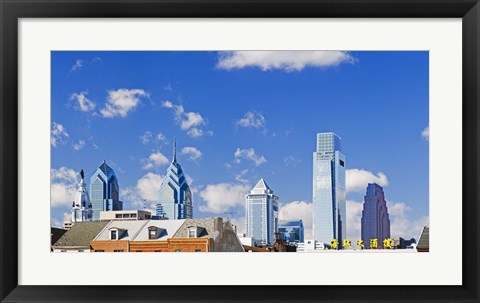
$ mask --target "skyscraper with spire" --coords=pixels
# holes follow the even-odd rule
[[[313,236],[316,241],[329,245],[333,239],[338,240],[340,248],[344,239],[346,239],[346,188],[345,165],[345,156],[342,151],[341,142],[341,138],[334,133],[329,132],[327,133],[318,133],[316,150],[313,154]]]
[[[172,161],[168,168],[165,176],[162,181],[159,192],[159,198],[156,209],[156,215],[162,219],[167,219],[171,220],[192,218],[193,216],[192,194],[181,166],[177,161],[176,154],[176,138],[174,138]]]
[[[90,200],[92,207],[93,214],[92,216],[93,220],[99,220],[100,215],[100,211],[123,210],[123,203],[119,199],[119,186],[117,177],[113,169],[104,161],[94,172],[90,179]]]
[[[267,245],[272,245],[275,240],[275,235],[278,230],[278,201],[279,197],[273,194],[273,192],[262,178],[255,186],[246,197],[246,233],[247,237],[252,237],[256,246]]]

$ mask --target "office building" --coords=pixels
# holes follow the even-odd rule
[[[377,248],[383,248],[383,240],[390,237],[390,223],[387,205],[382,187],[375,183],[368,183],[367,190],[364,200],[361,222],[361,237],[364,242],[365,248],[370,248],[370,239],[377,239]]]
[[[92,216],[93,220],[99,220],[101,210],[102,211],[123,210],[123,203],[119,199],[119,186],[117,177],[113,169],[104,161],[94,172],[90,179],[90,200],[92,207],[93,214]]]
[[[167,170],[166,174],[162,181],[159,192],[159,200],[156,209],[156,218],[172,220],[193,218],[192,194],[181,166],[177,161],[176,156],[176,139],[174,141],[173,159]]]
[[[313,155],[313,236],[315,241],[330,245],[331,240],[335,239],[341,244],[346,237],[346,192],[345,169],[345,156],[342,152],[341,143],[341,138],[335,134],[331,133],[318,133],[316,150]]]
[[[274,237],[278,230],[278,196],[274,195],[272,190],[268,186],[262,178],[255,186],[247,196],[246,194],[246,236],[254,238],[254,243],[256,246],[271,245],[276,241]]]
[[[290,244],[304,242],[304,228],[302,220],[280,220],[278,226],[278,230],[279,238],[285,241]]]

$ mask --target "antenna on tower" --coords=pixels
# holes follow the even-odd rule
[[[174,137],[173,150],[173,162],[176,162],[176,137]]]

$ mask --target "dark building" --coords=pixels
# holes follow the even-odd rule
[[[388,211],[384,194],[382,187],[375,183],[368,183],[367,190],[364,200],[361,222],[361,237],[364,242],[365,248],[370,248],[370,239],[377,239],[377,248],[383,248],[383,240],[390,237],[390,223]]]

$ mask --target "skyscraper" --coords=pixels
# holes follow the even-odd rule
[[[99,220],[100,215],[100,211],[123,210],[123,203],[119,199],[119,189],[118,180],[112,168],[104,161],[94,172],[90,179],[90,201],[92,205],[93,214],[92,216],[93,220]]]
[[[279,197],[273,194],[273,191],[268,186],[262,178],[255,186],[247,196],[246,194],[246,233],[247,237],[253,237],[255,242],[253,243],[257,246],[264,245],[272,245],[275,240],[274,236],[278,229],[278,201]]]
[[[313,236],[316,241],[330,245],[331,240],[335,239],[339,242],[341,247],[343,241],[346,237],[346,192],[345,169],[345,156],[342,152],[341,143],[341,138],[331,132],[327,133],[318,133],[316,150],[313,155]]]
[[[365,248],[370,248],[370,239],[376,238],[378,241],[378,247],[383,249],[383,240],[390,237],[390,223],[389,216],[384,194],[382,187],[375,183],[369,183],[367,187],[366,196],[365,194],[361,222],[361,237],[364,242]]]
[[[77,192],[75,196],[75,199],[72,204],[71,215],[71,223],[80,222],[91,221],[92,217],[92,205],[90,201],[84,180],[84,173],[83,168],[80,173],[81,179],[80,183],[79,183]]]
[[[166,174],[162,181],[159,192],[159,199],[156,210],[156,215],[162,219],[167,219],[172,220],[193,218],[192,194],[183,172],[181,165],[177,162],[176,155],[176,140],[174,139],[173,159],[167,170]]]

